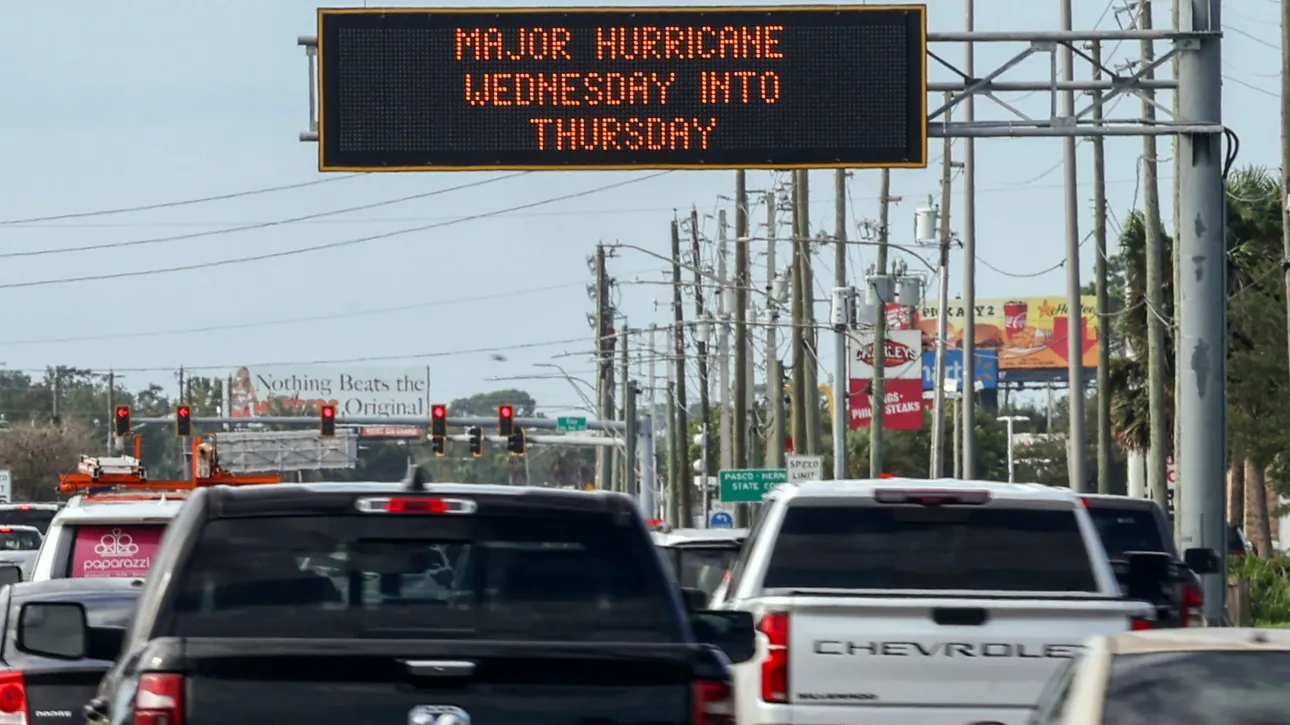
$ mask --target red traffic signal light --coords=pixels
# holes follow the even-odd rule
[[[127,437],[132,435],[131,406],[127,405],[119,405],[115,407],[114,424],[114,433],[116,437]]]
[[[504,437],[509,437],[513,434],[514,426],[514,410],[512,405],[501,405],[498,409],[498,435]]]
[[[179,405],[176,409],[176,415],[175,419],[176,427],[176,435],[179,437],[187,437],[191,436],[192,427],[191,412],[191,407],[187,405]]]
[[[335,406],[325,405],[320,408],[320,435],[324,437],[334,437],[336,429],[336,410]]]
[[[445,405],[437,404],[432,406],[431,436],[441,438],[447,436],[447,409]]]

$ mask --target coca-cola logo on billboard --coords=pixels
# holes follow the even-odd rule
[[[888,368],[902,366],[914,361],[921,360],[921,351],[916,350],[908,345],[892,340],[885,340],[885,346],[884,367]],[[861,346],[858,350],[856,356],[858,360],[870,366],[874,366],[874,343],[870,342]]]

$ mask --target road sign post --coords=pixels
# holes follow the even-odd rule
[[[775,486],[788,481],[788,473],[786,469],[746,469],[742,470],[723,470],[719,472],[719,500],[723,503],[754,503],[761,502],[766,494]]]
[[[787,481],[793,483],[822,480],[823,470],[823,456],[815,455],[786,455]]]
[[[584,417],[559,417],[557,420],[557,431],[562,432],[578,432],[587,430],[587,419]]]

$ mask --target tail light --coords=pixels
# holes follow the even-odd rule
[[[694,683],[693,692],[693,709],[692,725],[735,725],[734,709],[733,690],[729,683],[715,680],[699,680]]]
[[[1180,626],[1184,627],[1197,626],[1203,626],[1205,621],[1203,616],[1204,594],[1200,587],[1193,585],[1188,585],[1183,588],[1181,610],[1179,615],[1180,619]]]
[[[28,721],[28,704],[24,676],[21,671],[6,671],[0,673],[0,725],[26,725]]]
[[[411,514],[431,515],[436,514],[473,514],[478,507],[474,500],[432,497],[371,497],[358,499],[355,504],[358,511],[365,513]]]
[[[761,700],[770,703],[788,703],[788,652],[789,618],[787,613],[768,613],[759,620],[758,629],[768,639],[768,654],[761,666]]]
[[[133,725],[183,725],[183,699],[184,675],[167,673],[145,673],[140,676],[139,684],[134,703]]]
[[[1154,620],[1146,618],[1131,618],[1131,631],[1140,631],[1153,629],[1155,625]]]

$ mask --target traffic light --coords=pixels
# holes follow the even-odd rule
[[[512,455],[523,456],[526,450],[526,433],[521,427],[515,427],[508,438],[507,445],[508,449]]]
[[[498,435],[504,437],[509,437],[513,434],[514,420],[514,408],[510,405],[502,405],[498,407]]]
[[[436,436],[431,438],[432,449],[433,453],[436,457],[444,457],[446,454],[446,438]]]
[[[334,437],[336,433],[336,410],[335,406],[329,405],[325,405],[320,408],[320,435],[323,437]]]
[[[115,407],[114,416],[114,432],[116,437],[121,438],[132,436],[131,406],[127,405],[119,405]]]
[[[483,456],[483,447],[484,441],[482,429],[476,425],[468,429],[467,434],[469,438],[469,442],[470,452],[472,456],[478,458]]]
[[[446,437],[447,433],[447,410],[445,405],[437,404],[432,406],[431,436],[438,438]]]
[[[192,432],[191,406],[181,404],[176,408],[175,421],[175,429],[177,437],[190,437]]]

